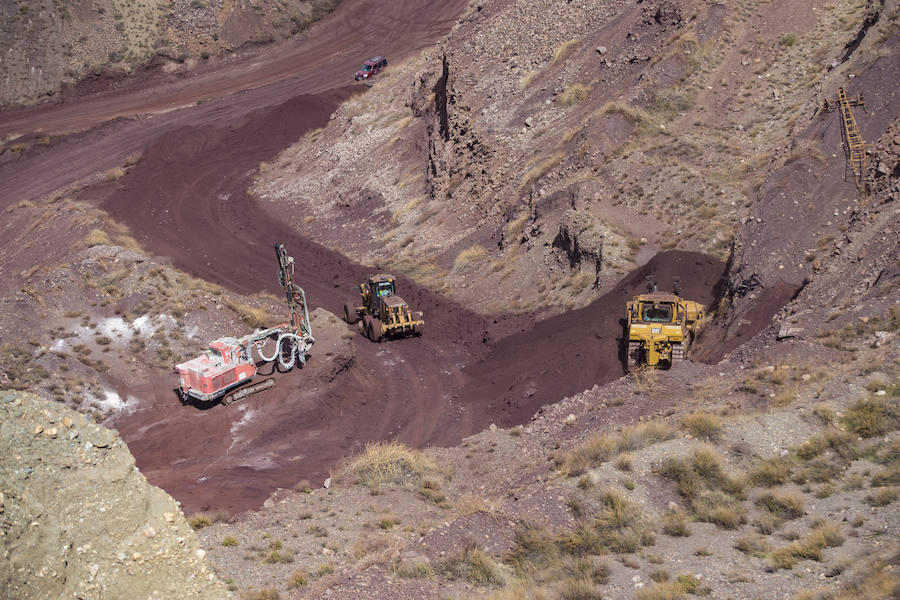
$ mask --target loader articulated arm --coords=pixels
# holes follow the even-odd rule
[[[304,338],[312,339],[304,290],[293,283],[294,263],[294,258],[287,255],[283,244],[275,244],[275,250],[279,265],[279,283],[283,287],[291,314],[291,318],[289,326],[289,332]]]

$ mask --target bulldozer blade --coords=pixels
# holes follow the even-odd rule
[[[253,385],[242,387],[226,395],[223,399],[222,403],[228,405],[240,400],[250,395],[269,389],[275,385],[275,378],[269,378]]]

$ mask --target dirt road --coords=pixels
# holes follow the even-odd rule
[[[170,258],[178,268],[241,293],[253,293],[273,287],[272,243],[282,242],[297,259],[296,281],[305,288],[312,307],[321,306],[336,314],[369,270],[300,235],[289,225],[303,216],[272,213],[245,192],[257,168],[311,129],[325,125],[337,104],[358,89],[334,79],[334,73],[352,74],[361,58],[376,52],[399,57],[435,40],[449,29],[465,2],[446,2],[433,9],[425,0],[388,3],[349,1],[301,40],[289,42],[257,57],[214,66],[194,78],[146,80],[132,88],[78,99],[63,104],[0,115],[0,133],[38,131],[57,134],[93,127],[0,163],[0,179],[5,181],[0,207],[38,197],[121,162],[129,153],[142,152],[143,159],[122,180],[90,186],[80,194],[125,224],[148,252]],[[316,371],[292,373],[274,389],[233,407],[214,406],[205,411],[179,405],[163,372],[154,383],[122,382],[122,393],[138,401],[111,421],[131,447],[141,471],[184,503],[185,510],[224,509],[232,512],[258,507],[272,491],[304,479],[318,483],[339,458],[356,451],[368,440],[396,438],[411,445],[449,444],[494,422],[507,425],[527,420],[539,406],[623,374],[617,348],[623,299],[642,285],[645,270],[661,278],[679,275],[699,301],[708,302],[723,267],[718,261],[700,255],[669,253],[659,256],[587,308],[532,326],[527,319],[490,320],[401,278],[402,296],[426,315],[428,332],[421,338],[377,345],[358,337],[352,341],[353,360],[336,379],[310,382]],[[519,333],[496,342],[512,324],[519,325]]]
[[[254,110],[279,104],[301,93],[314,94],[353,83],[353,75],[361,62],[373,54],[383,54],[395,62],[432,43],[448,32],[467,3],[463,0],[449,0],[437,3],[420,0],[381,2],[374,0],[344,0],[336,11],[300,37],[272,47],[259,54],[224,60],[202,67],[188,76],[152,76],[127,88],[70,99],[61,104],[0,112],[0,139],[29,134],[60,135],[99,128],[13,160],[0,161],[0,180],[5,182],[0,194],[0,208],[22,200],[33,200],[70,183],[123,163],[127,156],[136,153],[164,133],[186,126],[236,122]]]

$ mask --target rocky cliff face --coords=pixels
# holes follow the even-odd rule
[[[230,595],[205,561],[205,553],[176,503],[167,493],[149,483],[135,467],[134,458],[116,433],[57,403],[40,399],[32,394],[0,391],[0,521],[0,597],[23,599],[62,598],[226,598]]]

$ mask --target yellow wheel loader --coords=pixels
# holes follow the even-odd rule
[[[648,293],[635,296],[631,301],[627,302],[627,317],[625,337],[627,342],[626,368],[629,372],[641,365],[670,367],[674,364],[687,358],[689,348],[705,311],[703,306],[697,302],[683,299],[679,295],[679,285],[676,277],[673,293],[658,292],[658,286],[652,278],[648,278]]]
[[[397,337],[407,335],[421,336],[424,326],[423,314],[418,311],[411,311],[409,305],[399,296],[395,292],[394,278],[388,274],[377,274],[367,278],[360,286],[362,306],[357,306],[351,300],[344,305],[344,316],[347,323],[354,324],[362,320],[363,333],[372,341],[379,342],[385,337]]]

